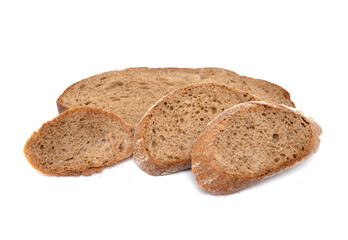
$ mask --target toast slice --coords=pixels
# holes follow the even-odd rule
[[[190,85],[177,90],[165,96],[152,107],[144,116],[137,127],[135,133],[135,143],[133,155],[141,169],[151,175],[164,175],[191,168],[191,149],[196,138],[207,123],[221,112],[228,108],[240,103],[244,102],[257,100],[257,97],[242,91],[231,88],[227,86],[213,83],[200,83],[202,84]]]
[[[170,92],[187,85],[208,82],[222,84],[248,92],[266,101],[294,106],[290,99],[289,93],[278,85],[262,80],[241,76],[234,72],[228,70],[217,68],[200,68],[196,69],[184,68],[130,68],[125,70],[102,73],[80,81],[72,85],[65,90],[57,100],[58,109],[60,113],[73,107],[82,106],[90,106],[110,111],[119,116],[130,128],[135,128],[146,111],[162,97]]]
[[[214,194],[223,194],[234,193],[283,171],[305,160],[317,151],[320,141],[319,136],[322,132],[320,126],[312,119],[305,116],[300,112],[282,105],[275,105],[263,102],[249,102],[238,105],[227,110],[222,113],[209,123],[202,131],[194,145],[192,152],[192,171],[199,186],[203,189]]]
[[[99,172],[107,165],[111,165],[124,159],[130,156],[132,152],[132,147],[133,135],[131,129],[122,122],[119,117],[112,113],[102,110],[89,107],[79,107],[70,109],[48,122],[44,123],[38,131],[33,133],[25,145],[24,150],[24,154],[31,165],[36,169],[43,173],[53,175],[90,175],[95,172]]]

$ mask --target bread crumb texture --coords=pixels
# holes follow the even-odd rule
[[[321,128],[313,120],[308,118],[294,110],[281,106],[267,104],[258,102],[260,103],[244,103],[226,111],[216,118],[210,125],[205,128],[195,144],[192,156],[193,161],[192,170],[196,177],[198,184],[204,189],[213,193],[229,193],[241,190],[241,189],[284,170],[307,158],[318,149],[320,140]]]
[[[112,71],[96,75],[78,82],[67,88],[57,101],[58,108],[60,112],[73,107],[82,106],[90,106],[110,111],[116,113],[125,123],[134,128],[149,108],[165,95],[175,90],[190,84],[207,83],[215,83],[222,84],[248,92],[266,101],[284,104],[290,106],[294,106],[290,99],[289,93],[278,85],[262,80],[241,76],[234,72],[228,70],[217,68],[199,68],[195,69],[185,68],[131,68],[119,71]]]
[[[180,165],[185,165],[185,169],[190,168],[192,146],[197,137],[206,124],[221,112],[228,108],[240,103],[250,101],[257,100],[257,98],[245,92],[234,89],[224,85],[209,83],[202,83],[204,84],[191,85],[178,90],[170,94],[162,99],[148,111],[136,130],[136,136],[137,140],[142,139],[143,144],[137,144],[136,150],[144,154],[133,154],[138,163],[144,159],[150,164],[156,163],[164,168],[157,173],[150,171],[155,175],[163,174],[163,171],[170,173],[177,172],[169,170],[176,168]],[[146,170],[147,167],[144,162],[142,169]]]
[[[36,132],[34,132],[24,147],[24,152],[30,164],[35,168],[45,174],[60,175],[91,175],[92,173],[101,171],[104,166],[113,164],[125,158],[129,157],[132,151],[132,131],[115,114],[101,110],[88,107],[77,107],[69,110],[61,114],[52,120],[46,123]]]

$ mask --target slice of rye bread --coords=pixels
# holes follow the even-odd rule
[[[202,131],[194,145],[192,152],[192,171],[199,186],[203,189],[214,194],[227,194],[239,191],[245,188],[283,171],[305,160],[317,151],[320,141],[319,136],[322,132],[320,126],[312,119],[303,115],[301,112],[283,105],[275,105],[263,102],[249,102],[238,105],[227,110],[222,113],[209,123]]]
[[[113,113],[102,110],[89,107],[77,107],[68,110],[50,121],[44,123],[38,131],[33,133],[25,145],[24,150],[24,154],[31,165],[36,169],[43,173],[53,175],[91,175],[92,173],[99,172],[107,165],[111,165],[124,159],[130,156],[132,152],[132,147],[133,135],[130,128],[124,124],[122,120]]]
[[[86,105],[110,111],[115,113],[128,125],[134,129],[147,110],[163,96],[172,91],[190,84],[195,84],[203,82],[210,82],[222,84],[248,92],[266,101],[294,106],[290,99],[289,93],[278,85],[262,80],[241,76],[234,72],[228,70],[217,68],[199,68],[195,69],[185,68],[131,68],[119,71],[113,71],[102,73],[80,81],[72,85],[65,90],[57,100],[57,104],[59,112],[74,107]]]
[[[152,107],[144,116],[137,127],[135,133],[135,143],[133,155],[141,169],[151,175],[164,175],[191,168],[191,149],[196,138],[208,122],[220,113],[226,109],[243,102],[258,100],[257,97],[242,91],[231,88],[227,86],[213,83],[200,83],[202,84],[190,85],[177,90],[165,96]]]

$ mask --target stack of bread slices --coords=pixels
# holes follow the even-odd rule
[[[57,100],[59,115],[54,119],[43,124],[41,128],[31,136],[25,145],[24,152],[30,164],[42,173],[53,175],[89,175],[102,170],[104,166],[114,164],[133,155],[140,168],[151,175],[164,175],[191,169],[199,186],[212,194],[226,194],[238,191],[287,169],[306,159],[318,150],[320,140],[321,128],[314,120],[296,109],[287,91],[278,85],[259,79],[241,76],[234,72],[218,68],[130,68],[125,70],[102,73],[80,81],[67,88]]]

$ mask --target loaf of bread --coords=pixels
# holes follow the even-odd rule
[[[91,175],[92,173],[101,171],[105,165],[111,165],[124,159],[130,156],[132,152],[132,147],[133,135],[131,129],[123,123],[118,116],[110,112],[89,107],[76,107],[66,111],[47,123],[44,123],[38,131],[33,133],[25,145],[24,150],[25,155],[30,164],[36,169],[43,173],[53,175]]]
[[[239,191],[264,179],[268,178],[289,168],[303,161],[316,152],[319,146],[320,141],[319,136],[322,132],[320,126],[311,119],[305,116],[300,112],[294,109],[281,105],[277,105],[261,102],[248,102],[233,107],[223,112],[208,124],[202,131],[193,147],[192,154],[192,171],[199,186],[203,189],[214,194],[226,194]]]
[[[135,143],[133,156],[140,168],[152,175],[164,175],[191,168],[191,149],[196,138],[207,123],[221,112],[228,108],[243,102],[258,100],[258,98],[245,92],[231,88],[227,86],[213,83],[202,83],[200,84],[190,85],[179,89],[165,96],[152,107],[144,116],[137,127],[135,133]]]
[[[125,70],[102,73],[80,81],[72,85],[65,90],[57,100],[57,104],[59,112],[78,106],[90,106],[110,111],[119,116],[130,128],[135,128],[139,121],[149,108],[165,95],[170,92],[190,84],[194,84],[206,82],[222,84],[245,91],[256,96],[261,100],[293,106],[289,93],[281,87],[275,84],[262,80],[241,76],[234,72],[228,70],[217,68],[200,68],[196,69],[182,68],[130,68]]]

